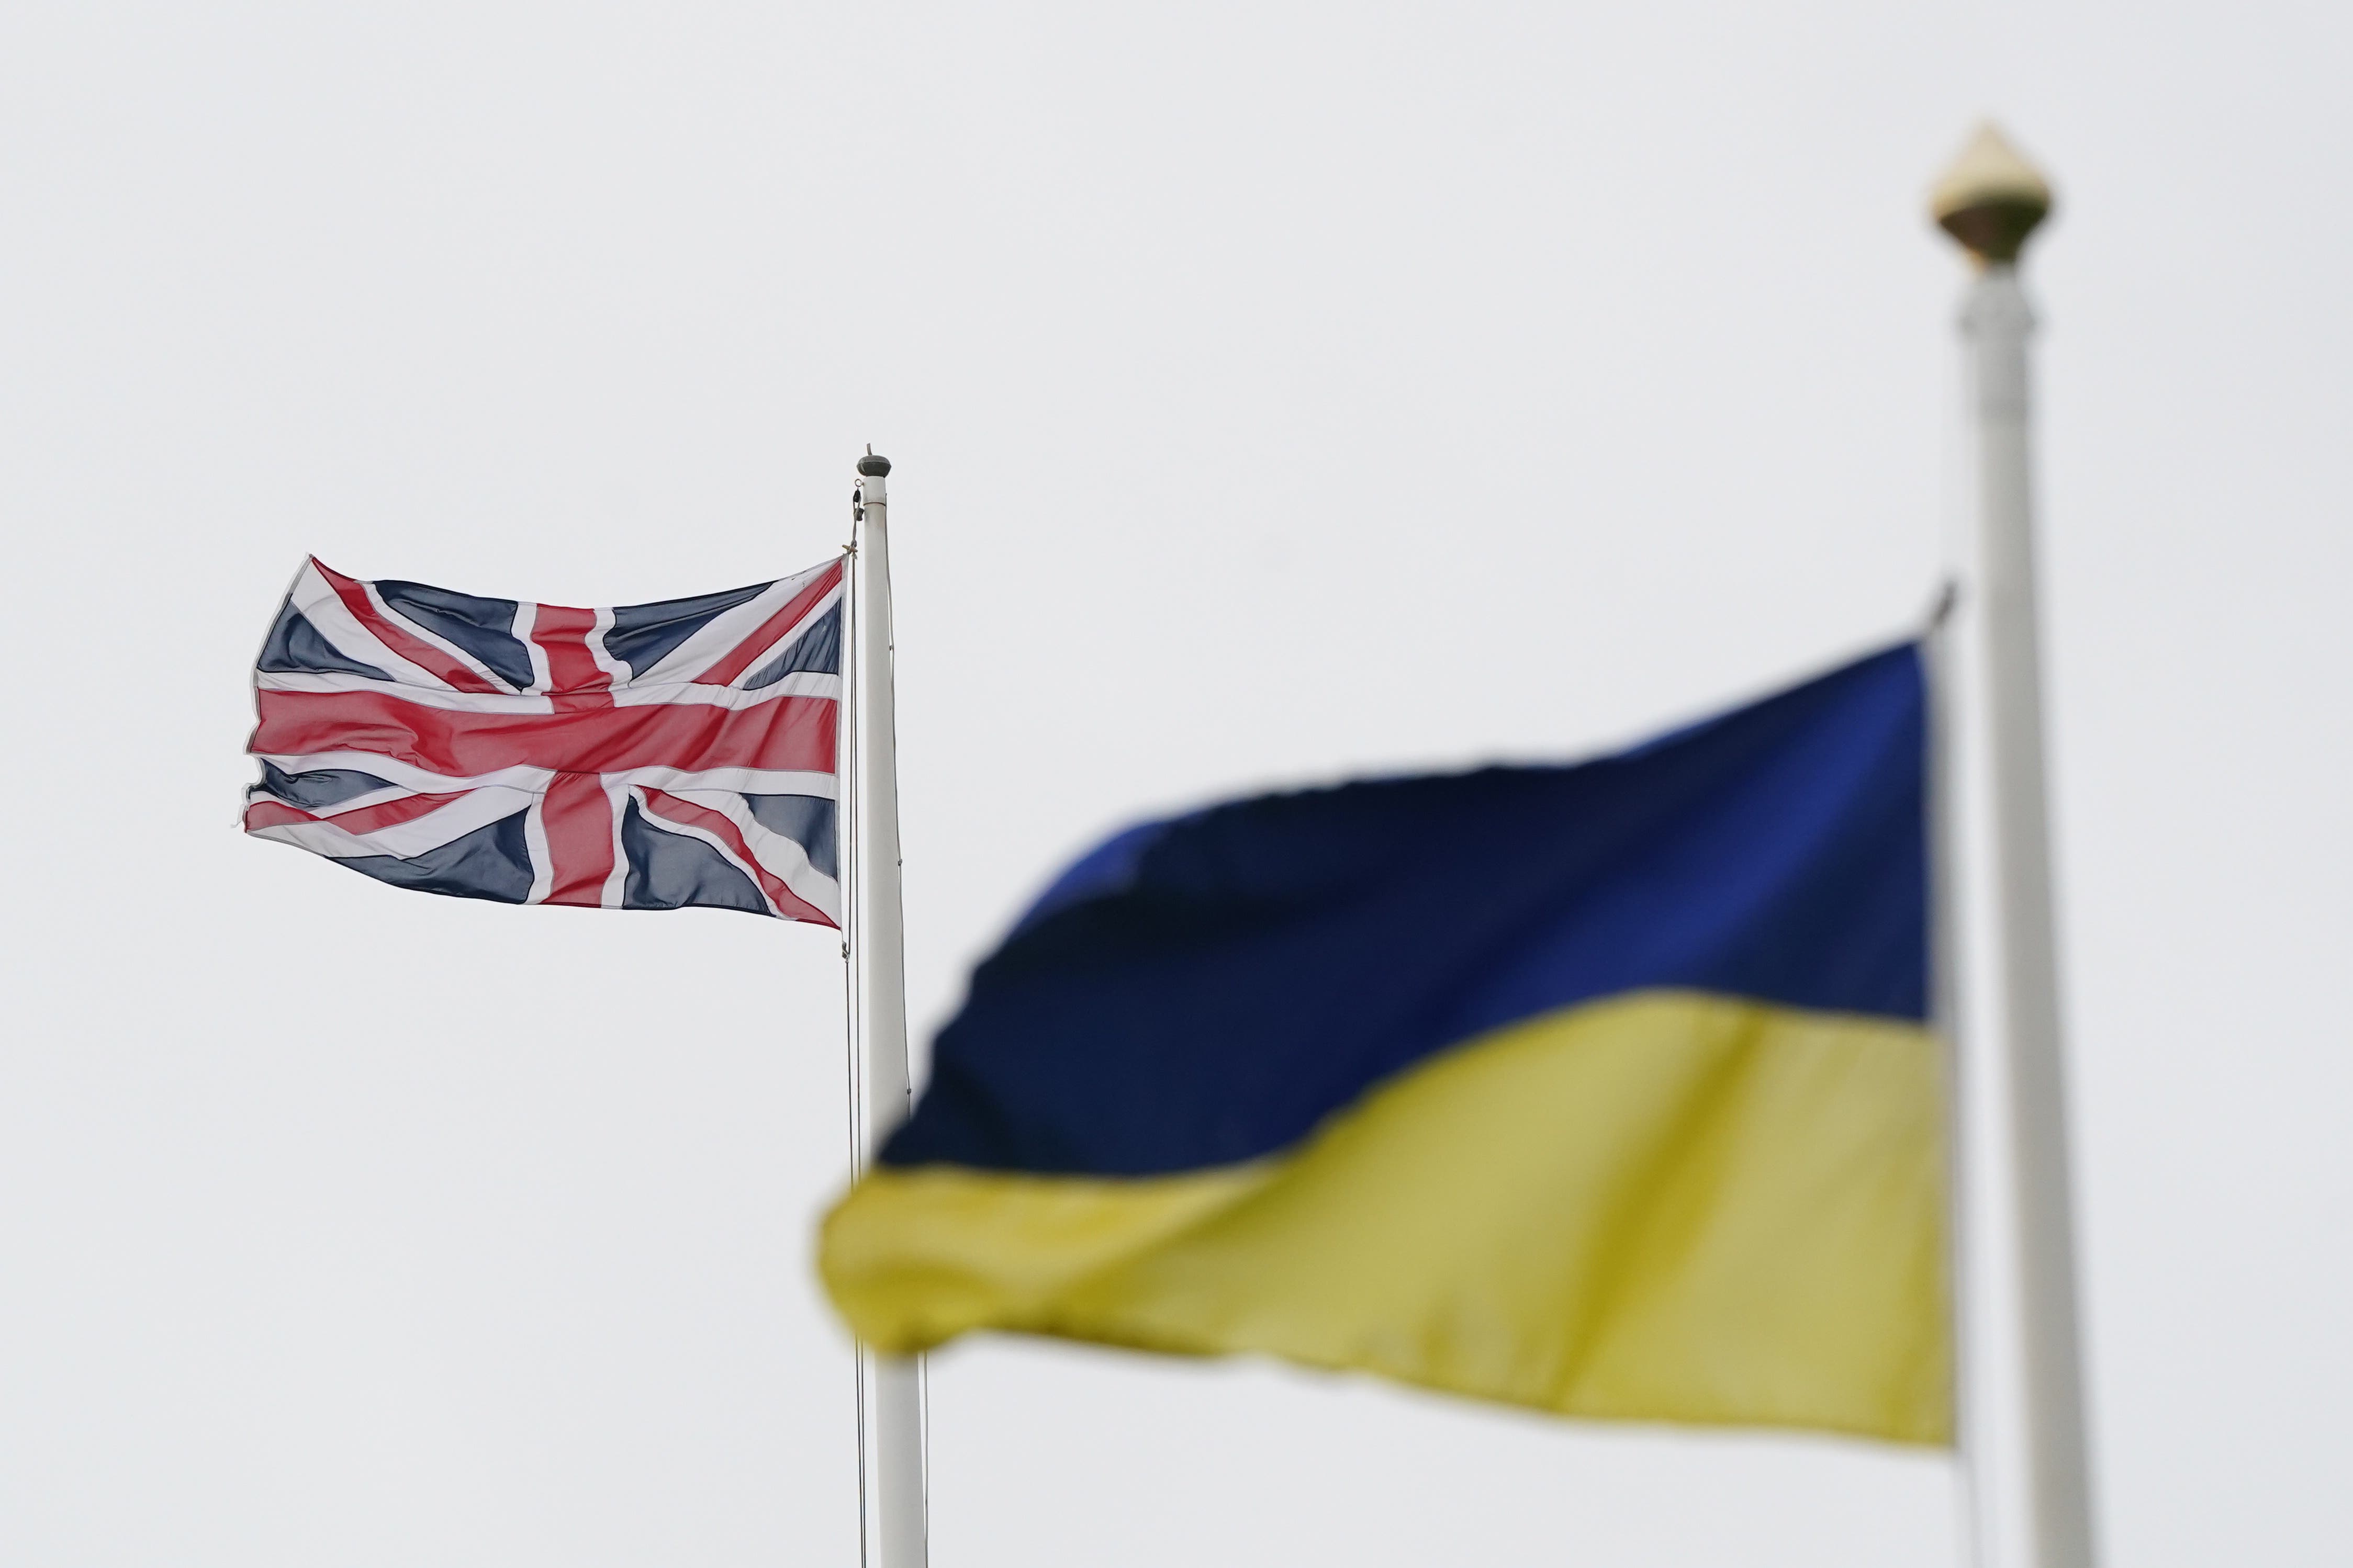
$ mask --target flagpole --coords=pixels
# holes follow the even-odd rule
[[[892,464],[870,449],[858,463],[849,581],[852,656],[849,662],[848,952],[851,978],[852,1177],[861,1175],[882,1138],[906,1116],[911,1100],[903,970],[902,915],[897,804],[886,481]],[[928,1531],[921,1359],[879,1355],[861,1345],[857,1352],[861,1563],[868,1568],[926,1568]]]
[[[1960,962],[1946,994],[1957,1009],[1958,1122],[1956,1141],[1961,1430],[1977,1560],[1982,1568],[2094,1568],[2094,1555],[2075,1278],[2075,1239],[2052,885],[2031,467],[2029,343],[2035,321],[2018,280],[2018,256],[2051,206],[2047,184],[1989,126],[1936,186],[1932,213],[1978,265],[1959,320],[1968,366],[1972,496],[1957,563],[1962,584],[1941,660],[1954,695],[1941,778],[1957,817],[1958,854],[1948,857],[1947,953]]]

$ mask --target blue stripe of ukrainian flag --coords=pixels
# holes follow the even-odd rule
[[[984,1327],[1187,1353],[1259,1352],[1578,1416],[1800,1426],[1938,1444],[1951,1432],[1940,1061],[1928,1028],[1924,691],[1918,651],[1908,644],[1627,752],[1576,766],[1494,768],[1242,800],[1124,832],[1071,867],[973,975],[967,1005],[937,1039],[932,1081],[912,1117],[825,1224],[820,1267],[838,1308],[867,1343],[909,1352]]]

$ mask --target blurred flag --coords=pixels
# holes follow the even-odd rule
[[[1245,799],[1123,832],[1066,870],[976,972],[915,1111],[825,1224],[820,1264],[833,1300],[860,1339],[884,1351],[917,1352],[975,1328],[1043,1333],[1180,1353],[1259,1352],[1573,1415],[1811,1427],[1926,1444],[1950,1439],[1941,1052],[1928,1029],[1923,668],[1909,644],[1619,755],[1574,766],[1495,768]]]
[[[843,564],[838,559],[788,579],[699,597],[607,609],[582,609],[467,595],[408,582],[353,580],[310,560],[298,575],[257,663],[259,725],[248,748],[262,763],[244,816],[248,834],[301,847],[395,886],[498,901],[636,909],[724,908],[833,926],[841,920],[835,826]]]

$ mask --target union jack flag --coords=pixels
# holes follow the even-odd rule
[[[836,926],[841,920],[836,826],[844,564],[840,558],[791,578],[703,596],[617,608],[584,609],[473,596],[408,582],[353,580],[311,559],[297,576],[257,662],[258,727],[249,744],[263,775],[248,791],[244,827],[252,836],[296,845],[393,885],[480,900],[633,909],[723,908]]]

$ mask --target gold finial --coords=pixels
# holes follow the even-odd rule
[[[2052,192],[2044,179],[1990,122],[1986,122],[1931,192],[1931,211],[1935,220],[1983,265],[2013,264],[2029,237],[2052,209]]]

